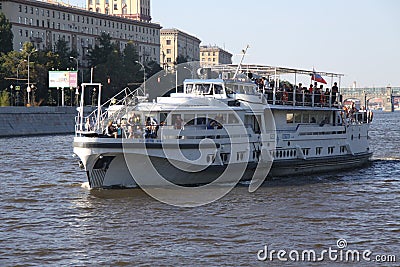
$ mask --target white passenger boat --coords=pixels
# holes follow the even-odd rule
[[[273,177],[310,174],[321,172],[331,172],[358,167],[368,163],[372,154],[368,141],[368,131],[372,116],[366,111],[346,111],[341,106],[340,91],[321,94],[317,91],[310,92],[280,81],[283,76],[292,75],[295,84],[300,75],[314,76],[314,71],[254,65],[222,65],[207,70],[219,79],[188,79],[184,81],[183,91],[173,93],[168,96],[160,96],[150,102],[141,92],[142,88],[131,92],[127,89],[103,105],[99,105],[98,110],[86,118],[81,111],[76,119],[76,135],[74,139],[74,153],[79,156],[82,165],[86,172],[91,188],[128,188],[174,184],[184,186],[204,185],[217,181],[222,183],[233,181],[257,179],[260,184],[266,177]],[[342,74],[321,72],[323,76],[330,77],[332,82],[340,82]],[[83,110],[84,97],[83,93],[79,111]],[[83,83],[83,92],[89,85]]]

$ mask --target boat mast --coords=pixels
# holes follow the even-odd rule
[[[236,79],[236,75],[237,76],[242,64],[245,56],[249,47],[249,46],[248,44],[244,50],[242,50],[243,55],[242,53],[242,57],[240,62],[233,77],[233,79]]]

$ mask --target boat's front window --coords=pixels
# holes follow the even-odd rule
[[[186,87],[186,92],[187,94],[191,94],[194,93],[193,90],[194,87],[193,84],[187,84]]]
[[[226,86],[226,90],[227,94],[238,94],[255,95],[256,93],[256,86],[251,84],[237,84],[227,83]]]
[[[211,84],[196,84],[195,87],[194,91],[196,94],[203,95],[207,95],[211,93]]]

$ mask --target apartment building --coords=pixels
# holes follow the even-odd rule
[[[87,0],[87,4],[88,10],[109,15],[119,16],[122,17],[137,20],[146,22],[150,22],[152,18],[151,19],[150,4],[150,0]]]
[[[200,49],[200,56],[201,60],[200,61],[203,66],[209,66],[221,64],[232,64],[232,54],[228,52],[223,49],[216,46],[201,46]]]
[[[200,60],[200,45],[201,41],[196,37],[186,33],[177,29],[162,29],[160,33],[160,42],[161,50],[160,59],[164,68],[173,67],[177,60],[178,56],[185,57],[188,62]]]
[[[94,47],[97,37],[104,33],[109,34],[114,42],[118,43],[122,51],[130,40],[136,45],[141,62],[155,61],[160,63],[160,33],[161,25],[117,16],[99,13],[49,0],[45,1],[29,0],[2,0],[0,3],[0,12],[3,12],[12,25],[12,31],[14,35],[13,44],[14,50],[19,50],[25,42],[32,42],[37,49],[41,50],[50,49],[54,49],[57,40],[61,39],[66,41],[71,49],[77,50],[79,57],[79,61],[82,66],[87,66],[87,56],[90,49]]]

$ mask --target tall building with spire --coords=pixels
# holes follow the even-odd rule
[[[91,11],[104,14],[118,16],[126,18],[140,21],[145,22],[150,22],[152,18],[151,19],[150,4],[150,0],[87,0],[87,8]]]

